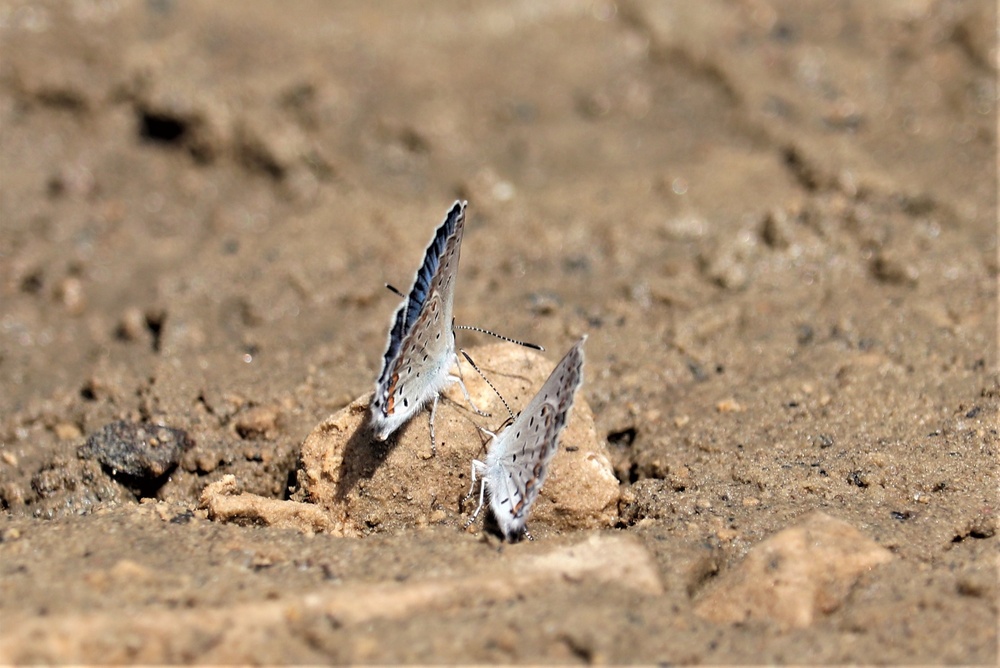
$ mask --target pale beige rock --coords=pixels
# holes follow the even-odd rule
[[[830,613],[841,605],[859,576],[892,559],[892,554],[848,524],[818,511],[806,517],[797,525],[779,532],[754,547],[739,566],[719,577],[709,592],[695,608],[699,616],[717,622],[740,622],[764,619],[774,621],[784,628],[805,628],[821,615]]]
[[[508,414],[495,393],[475,371],[463,364],[464,381],[475,404],[492,416],[483,418],[473,412],[457,384],[449,388],[438,406],[435,423],[437,453],[432,457],[427,412],[420,412],[386,443],[375,442],[365,429],[370,392],[318,425],[303,443],[299,476],[302,499],[326,508],[347,533],[363,534],[374,531],[392,531],[433,523],[450,523],[459,528],[474,508],[477,498],[461,503],[470,489],[471,459],[485,457],[487,438],[476,425],[498,430]],[[604,443],[597,438],[591,411],[580,391],[540,496],[533,508],[527,525],[536,534],[581,528],[610,526],[618,519],[619,488]],[[516,412],[525,406],[556,365],[537,352],[509,344],[495,344],[469,350],[471,356]]]
[[[165,657],[195,657],[198,663],[249,662],[260,660],[258,640],[269,638],[277,629],[298,627],[303,621],[325,617],[347,627],[387,619],[414,618],[429,611],[458,610],[485,600],[499,601],[544,596],[551,587],[561,584],[584,587],[597,583],[652,596],[664,591],[653,557],[634,539],[623,536],[592,535],[580,543],[537,552],[534,546],[504,554],[493,551],[486,563],[472,570],[439,569],[439,575],[405,582],[390,581],[330,585],[305,593],[292,594],[275,601],[232,600],[225,605],[204,608],[152,609],[140,615],[123,615],[118,611],[93,611],[24,619],[0,626],[0,664],[35,662],[60,663],[70,662],[153,663]]]
[[[234,476],[227,474],[217,481],[206,486],[200,498],[200,507],[208,510],[209,518],[215,521],[251,524],[295,529],[307,534],[323,532],[337,535],[342,534],[342,527],[332,520],[327,513],[311,504],[273,499],[253,494],[242,492]]]

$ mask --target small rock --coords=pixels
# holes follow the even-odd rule
[[[733,398],[727,398],[717,402],[716,407],[717,412],[722,413],[737,413],[744,412],[745,408]]]
[[[282,117],[277,116],[263,120],[248,115],[237,123],[235,141],[239,155],[246,166],[259,170],[275,178],[284,178],[291,169],[307,152],[308,143],[298,127],[285,121]]]
[[[533,293],[530,297],[530,310],[537,315],[550,315],[556,312],[561,307],[561,301],[559,297],[551,293]]]
[[[918,270],[911,264],[906,262],[897,254],[891,251],[882,250],[874,258],[871,265],[871,272],[877,280],[885,283],[911,286],[917,283],[919,276]]]
[[[80,279],[75,277],[67,277],[59,283],[56,289],[56,297],[71,315],[79,315],[83,313],[87,306],[87,302],[82,283]]]
[[[809,626],[819,615],[831,613],[842,604],[859,576],[892,559],[892,554],[845,522],[818,512],[807,516],[800,524],[784,530],[765,540],[753,548],[739,566],[719,577],[710,591],[696,607],[696,613],[703,618],[716,622],[742,623],[751,620],[770,620],[785,628],[803,628]]]
[[[141,310],[135,307],[130,307],[124,311],[116,328],[116,336],[125,341],[134,341],[139,340],[146,335],[147,328],[146,317]]]
[[[274,499],[243,492],[232,474],[227,474],[217,481],[206,486],[200,498],[200,507],[208,510],[209,519],[214,521],[229,522],[246,525],[260,525],[281,528],[291,528],[307,534],[323,532],[342,536],[342,527],[331,519],[322,509],[312,504]]]
[[[791,226],[787,213],[781,209],[774,209],[766,214],[761,222],[760,233],[761,238],[767,246],[776,249],[785,249],[789,247],[791,234],[790,228]]]
[[[22,486],[12,481],[0,482],[0,505],[7,508],[11,508],[24,506],[26,501],[26,492]]]
[[[15,541],[21,538],[21,531],[17,528],[12,527],[4,530],[0,532],[0,542],[10,542]]]
[[[301,497],[322,506],[351,534],[401,530],[427,521],[427,516],[460,526],[475,507],[479,489],[477,484],[475,498],[462,503],[470,488],[471,460],[485,458],[487,439],[477,426],[497,430],[508,415],[498,397],[480,376],[463,364],[464,381],[475,404],[493,417],[480,417],[473,412],[457,384],[448,388],[439,402],[435,420],[436,456],[423,458],[431,452],[427,412],[420,412],[386,443],[375,442],[363,427],[368,419],[369,392],[315,427],[303,444],[298,475]],[[580,390],[540,495],[531,511],[527,526],[538,536],[540,529],[557,531],[614,525],[618,518],[619,486],[602,439],[597,438],[592,412]],[[554,364],[538,353],[508,344],[497,344],[470,349],[471,356],[515,411],[524,407],[552,371]]]
[[[755,241],[755,236],[750,234],[741,234],[735,238],[722,240],[717,246],[708,248],[699,258],[701,272],[708,279],[715,284],[727,290],[737,291],[746,288],[751,281],[751,268],[756,254]]]
[[[88,438],[87,442],[77,453],[82,457],[99,461],[114,476],[125,476],[137,482],[151,482],[163,477],[176,466],[183,452],[192,446],[193,442],[183,430],[146,423],[135,423],[120,421],[106,425]]]
[[[57,438],[62,441],[76,440],[82,436],[82,432],[78,426],[69,422],[59,422],[52,428]]]
[[[234,422],[234,427],[238,435],[243,439],[272,439],[278,434],[281,413],[278,408],[271,406],[259,406],[252,408],[237,416]]]

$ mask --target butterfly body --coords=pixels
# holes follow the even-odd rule
[[[492,437],[485,462],[474,460],[472,472],[473,491],[477,474],[481,477],[480,502],[469,523],[473,522],[484,505],[484,493],[488,495],[491,510],[506,540],[515,540],[526,531],[527,518],[545,480],[552,458],[558,450],[560,433],[566,425],[576,392],[582,382],[584,336],[570,350],[560,362],[539,391],[511,424]]]
[[[425,253],[424,261],[416,274],[412,287],[394,314],[382,367],[371,403],[371,426],[376,440],[384,441],[430,401],[436,402],[440,391],[446,385],[459,379],[450,375],[450,369],[456,358],[452,319],[454,288],[464,227],[466,202],[456,201],[437,230]]]

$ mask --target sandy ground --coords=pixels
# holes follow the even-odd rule
[[[239,3],[124,0],[38,3],[7,0],[0,13],[0,662],[354,662],[997,663],[997,16],[990,0],[865,2],[641,2]],[[621,484],[611,527],[577,528],[539,521],[534,542],[503,544],[490,532],[460,530],[469,506],[439,497],[418,522],[370,522],[346,537],[303,489],[302,444],[316,425],[373,389],[396,299],[383,285],[408,286],[430,234],[456,197],[470,200],[455,307],[458,320],[543,344],[552,364],[582,334],[589,333],[583,401],[592,409],[598,447]],[[166,475],[131,461],[103,463],[83,444],[117,420],[181,429]],[[231,492],[264,505],[258,514],[217,512]],[[387,496],[387,513],[417,497],[400,487]],[[426,452],[399,446],[393,456],[421,467]],[[487,343],[485,336],[459,332],[461,346]],[[418,416],[408,434],[424,437],[427,419]]]

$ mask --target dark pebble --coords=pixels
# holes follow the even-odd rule
[[[80,448],[79,456],[98,460],[114,476],[123,475],[138,481],[152,481],[162,477],[176,467],[181,455],[194,444],[185,431],[153,424],[118,421],[106,425],[89,437],[86,444]]]

